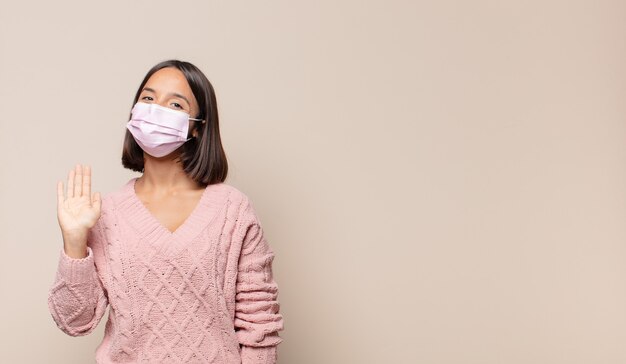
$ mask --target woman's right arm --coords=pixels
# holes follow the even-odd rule
[[[59,251],[59,259],[55,280],[49,292],[48,301],[49,310],[58,327],[69,336],[81,336],[86,335],[93,331],[101,319],[108,304],[108,298],[97,273],[91,246],[95,244],[103,244],[103,238],[99,224],[101,201],[99,193],[91,194],[91,171],[88,166],[84,168],[78,164],[75,169],[69,172],[66,197],[63,190],[63,183],[59,181],[57,189],[57,208],[58,218],[64,242],[63,248]]]

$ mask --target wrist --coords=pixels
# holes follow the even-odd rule
[[[64,249],[66,255],[71,258],[76,259],[81,259],[86,258],[89,254],[89,253],[86,246],[82,248],[77,248],[69,247],[65,246]]]
[[[67,254],[73,253],[73,255],[83,255],[83,257],[87,256],[87,232],[63,232],[62,235],[63,236],[64,248]]]

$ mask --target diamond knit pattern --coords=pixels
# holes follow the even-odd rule
[[[272,273],[273,252],[265,238],[258,218],[249,199],[238,189],[223,183],[208,186],[191,214],[176,231],[170,232],[147,210],[134,192],[135,177],[122,188],[104,197],[101,217],[89,233],[87,258],[72,259],[61,249],[56,277],[49,293],[48,304],[53,320],[62,331],[71,336],[87,335],[95,329],[109,306],[109,314],[104,337],[95,354],[97,363],[223,363],[264,364],[277,363],[277,345],[283,341],[278,332],[284,328],[278,300],[278,289]]]

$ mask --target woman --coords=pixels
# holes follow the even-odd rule
[[[62,181],[58,183],[58,217],[63,239],[55,282],[50,289],[48,303],[51,315],[59,328],[70,336],[87,335],[95,329],[109,304],[110,308],[103,341],[96,350],[96,362],[101,363],[275,363],[283,322],[279,309],[277,285],[272,274],[273,252],[264,237],[260,223],[247,196],[235,188],[223,183],[227,175],[227,163],[220,139],[216,98],[211,84],[200,70],[188,62],[172,60],[157,64],[147,73],[136,94],[124,141],[122,165],[143,175],[131,179],[120,189],[101,198],[99,193],[91,193],[91,171],[89,166],[78,165],[69,173],[66,192]]]

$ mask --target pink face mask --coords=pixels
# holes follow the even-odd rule
[[[128,130],[130,131],[138,145],[147,153],[155,157],[162,157],[167,155],[174,151],[191,138],[187,138],[189,127],[189,120],[201,121],[201,119],[190,118],[186,112],[178,111],[152,103],[137,102],[132,109],[132,116],[127,125]]]

